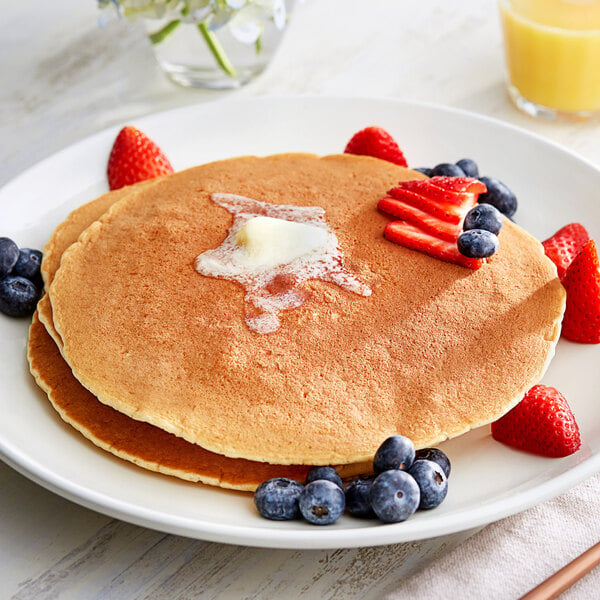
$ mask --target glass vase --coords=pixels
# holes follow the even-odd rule
[[[271,21],[265,21],[262,26],[262,31],[258,40],[248,43],[241,41],[234,36],[227,25],[214,30],[201,23],[152,19],[146,19],[145,24],[158,64],[167,76],[175,82],[186,87],[221,89],[237,88],[247,83],[263,72],[273,57],[285,32],[285,27],[280,29]]]

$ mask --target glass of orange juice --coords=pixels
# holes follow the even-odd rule
[[[504,35],[509,93],[516,106],[530,115],[551,120],[563,119],[572,120],[581,120],[600,117],[600,0],[498,0]]]

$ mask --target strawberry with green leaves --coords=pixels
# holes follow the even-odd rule
[[[107,168],[107,176],[110,190],[115,190],[139,182],[170,174],[174,172],[172,165],[159,147],[141,131],[132,126],[123,127],[114,142],[109,158]]]
[[[491,431],[494,439],[512,447],[532,453],[553,458],[565,457],[577,451],[581,445],[580,432],[572,412],[564,396],[555,388],[540,384],[532,387],[521,401],[510,411],[491,425]]]

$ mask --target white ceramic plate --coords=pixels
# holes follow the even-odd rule
[[[150,473],[97,449],[59,419],[28,373],[25,354],[28,323],[0,316],[0,454],[7,463],[45,487],[80,504],[121,519],[168,532],[215,541],[268,547],[325,548],[378,545],[438,536],[482,525],[519,511],[562,492],[600,469],[600,346],[577,345],[562,340],[544,382],[559,388],[567,396],[581,428],[583,448],[566,459],[546,459],[514,451],[492,440],[487,426],[441,445],[454,463],[446,502],[433,511],[418,513],[404,523],[387,525],[345,517],[332,526],[316,527],[301,522],[283,523],[267,521],[256,514],[250,494],[225,491]],[[600,240],[600,171],[577,156],[526,132],[480,116],[433,106],[367,99],[272,98],[204,104],[150,116],[133,122],[163,148],[177,170],[211,160],[245,154],[261,155],[289,151],[308,151],[321,154],[341,152],[353,132],[369,124],[381,125],[396,137],[413,167],[471,157],[477,160],[483,173],[501,178],[517,193],[521,203],[515,219],[542,240],[567,222],[579,221],[587,225],[593,237]],[[0,235],[12,237],[20,246],[42,247],[53,229],[73,208],[106,190],[105,169],[107,157],[118,127],[81,141],[32,168],[0,190]]]

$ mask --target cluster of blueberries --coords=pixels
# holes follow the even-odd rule
[[[468,213],[464,222],[463,231],[457,241],[459,252],[467,257],[476,258],[487,258],[496,252],[498,248],[498,240],[497,236],[502,226],[502,215],[511,219],[517,209],[517,199],[515,195],[504,183],[493,177],[480,177],[478,165],[472,159],[466,158],[453,163],[441,163],[431,168],[420,168],[414,169],[429,176],[470,177],[478,179],[487,186],[487,192],[480,195],[478,200],[479,204]]]
[[[376,452],[373,463],[374,475],[352,480],[345,488],[339,474],[333,467],[313,467],[308,473],[304,484],[288,478],[276,478],[265,481],[257,489],[254,495],[254,501],[260,515],[268,519],[281,521],[303,518],[312,524],[325,525],[335,523],[346,511],[352,516],[362,518],[377,518],[386,523],[403,522],[418,510],[435,508],[444,500],[447,494],[451,464],[447,456],[439,449],[429,448],[416,451],[413,442],[408,438],[398,434],[386,439]]]
[[[40,269],[42,254],[39,250],[28,248],[20,248],[12,239],[5,237],[0,237],[0,312],[13,317],[19,317],[30,316],[35,310],[43,285]]]

